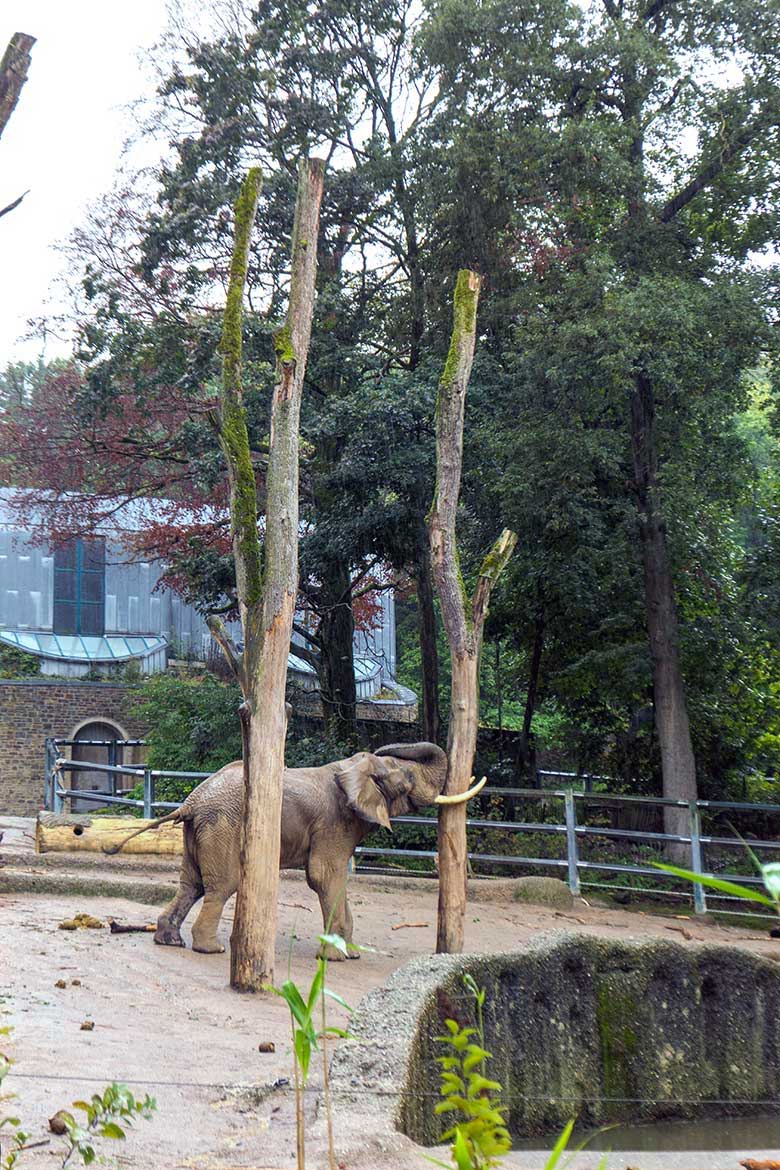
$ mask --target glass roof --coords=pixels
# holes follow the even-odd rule
[[[370,679],[380,672],[380,664],[373,659],[354,657],[354,669],[356,680],[360,681]],[[314,667],[291,652],[288,658],[288,668],[297,672],[314,675]]]
[[[0,642],[13,646],[21,650],[48,658],[72,661],[91,662],[120,661],[145,656],[166,647],[166,640],[160,636],[130,635],[109,635],[103,636],[59,635],[34,631],[12,630],[0,630]]]
[[[48,658],[80,662],[103,662],[120,661],[144,656],[166,648],[167,642],[163,637],[150,635],[124,635],[112,634],[103,636],[61,635],[37,631],[0,629],[0,642],[30,653]],[[374,659],[357,657],[353,661],[357,681],[369,680],[380,672],[380,665]],[[314,667],[291,652],[287,661],[290,669],[304,674],[315,674]]]

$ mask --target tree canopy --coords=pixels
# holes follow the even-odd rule
[[[415,600],[421,620],[401,649],[425,700],[425,727],[438,735],[439,642],[424,532],[433,487],[435,385],[446,353],[453,277],[461,266],[482,274],[479,338],[469,394],[459,528],[463,574],[469,589],[499,521],[519,533],[518,549],[495,593],[485,644],[501,646],[503,711],[524,738],[518,767],[529,768],[551,720],[571,764],[612,772],[628,787],[680,794],[721,794],[780,766],[780,464],[776,337],[780,162],[780,8],[775,0],[601,0],[588,6],[556,0],[326,5],[269,0],[252,8],[232,5],[209,37],[175,25],[156,59],[161,84],[148,105],[147,133],[165,136],[170,148],[159,167],[103,197],[70,244],[70,257],[82,283],[75,361],[3,413],[6,482],[59,495],[50,526],[87,531],[101,492],[163,496],[172,503],[142,540],[170,564],[168,580],[207,611],[224,605],[234,586],[222,461],[207,417],[218,367],[219,317],[229,261],[232,204],[248,163],[260,160],[265,178],[248,270],[244,337],[246,409],[260,511],[264,502],[275,329],[285,313],[297,158],[312,148],[327,157],[315,316],[302,413],[300,594],[311,615],[308,647],[338,738],[354,737],[353,627],[366,587],[393,580]],[[497,711],[495,662],[486,652],[482,668],[484,713]]]

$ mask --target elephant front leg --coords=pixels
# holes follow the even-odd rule
[[[228,896],[213,890],[208,890],[205,894],[200,912],[193,926],[192,935],[192,942],[193,950],[202,953],[223,953],[226,949],[217,939],[217,930],[223,909]]]
[[[352,943],[353,925],[352,914],[347,900],[346,887],[348,874],[346,864],[340,869],[322,868],[310,863],[307,872],[308,885],[318,894],[322,913],[324,932],[341,936],[348,943]],[[333,961],[344,961],[344,953],[329,945],[320,948],[320,956]],[[359,952],[348,950],[348,958],[359,959]]]

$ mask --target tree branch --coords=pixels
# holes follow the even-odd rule
[[[648,23],[663,11],[663,9],[669,6],[672,0],[653,0],[640,15],[640,21],[643,23]]]
[[[26,191],[19,197],[11,203],[0,210],[0,218],[12,211],[19,206],[25,197],[30,191]]]
[[[313,634],[305,627],[293,621],[293,631],[297,633],[311,643],[312,645],[320,647],[322,643],[321,640],[317,634]]]
[[[476,641],[480,642],[486,616],[490,595],[497,580],[512,554],[518,539],[516,534],[508,529],[504,529],[481,566],[473,601],[473,621]]]
[[[235,678],[241,685],[243,694],[244,690],[243,667],[242,658],[235,644],[228,634],[225,626],[219,617],[213,614],[206,617],[206,623],[213,638],[218,643]]]
[[[743,126],[741,131],[730,141],[724,145],[717,155],[707,164],[675,195],[662,207],[657,216],[660,222],[668,223],[683,209],[705,188],[724,171],[727,165],[753,142],[767,127],[766,117],[760,117]]]
[[[321,660],[314,652],[305,647],[300,646],[298,643],[292,643],[290,652],[312,666],[318,674],[321,666]]]

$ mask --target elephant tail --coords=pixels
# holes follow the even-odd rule
[[[155,830],[162,825],[166,823],[175,823],[184,819],[180,808],[175,810],[163,817],[157,819],[146,824],[141,828],[131,833],[118,845],[104,846],[102,852],[108,855],[113,855],[121,851],[128,842],[139,835],[151,830]]]

